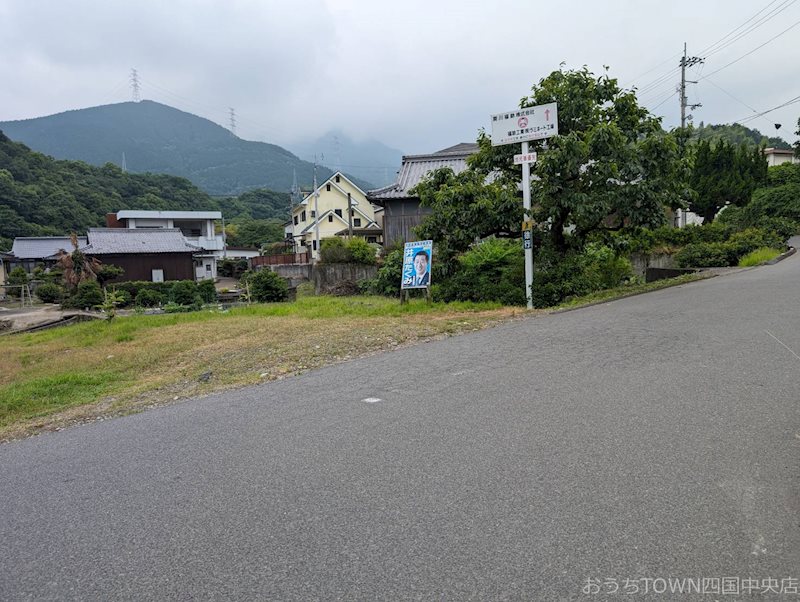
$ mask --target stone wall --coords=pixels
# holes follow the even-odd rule
[[[376,277],[377,273],[377,266],[357,264],[315,264],[311,270],[311,278],[314,283],[316,294],[338,293],[343,294],[356,290],[358,282]]]

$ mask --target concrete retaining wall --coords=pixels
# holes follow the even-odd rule
[[[374,278],[377,274],[377,266],[354,264],[317,264],[312,267],[311,272],[311,278],[314,282],[316,294],[323,294],[340,291],[346,292],[349,285],[353,289],[357,283],[363,280]]]
[[[669,269],[676,268],[673,255],[665,254],[653,254],[631,253],[630,258],[634,273],[638,276],[645,278],[648,268],[658,268]]]

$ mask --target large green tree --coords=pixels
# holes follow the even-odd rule
[[[686,184],[687,174],[676,137],[663,131],[659,120],[638,104],[635,92],[621,89],[617,81],[605,74],[598,77],[585,68],[578,70],[557,70],[541,80],[520,103],[522,108],[554,102],[558,104],[559,136],[531,143],[531,150],[539,152],[531,184],[533,210],[532,217],[555,251],[562,254],[571,249],[580,249],[595,232],[631,226],[655,227],[665,223],[665,206],[679,206],[688,195]],[[426,220],[419,232],[434,234],[445,229],[445,224],[432,229],[431,224],[436,221],[450,221],[453,230],[462,230],[461,235],[449,234],[449,240],[457,239],[462,248],[473,240],[499,229],[519,233],[519,201],[509,202],[520,187],[521,167],[513,165],[513,154],[520,152],[517,145],[493,147],[489,136],[482,132],[478,140],[480,150],[470,161],[470,174],[454,177],[434,174],[421,184],[417,191],[423,203],[434,208],[434,215]],[[440,215],[444,198],[449,217]],[[504,210],[503,216],[492,215],[491,210]]]
[[[721,208],[727,205],[744,206],[749,202],[754,190],[765,183],[767,179],[767,164],[762,149],[749,147],[745,145],[735,146],[722,141],[713,146],[709,141],[705,140],[698,143],[695,150],[693,169],[690,184],[695,193],[688,207],[694,212],[703,217],[705,223],[711,223]]]

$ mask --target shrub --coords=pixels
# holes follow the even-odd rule
[[[230,259],[226,258],[219,261],[217,265],[218,273],[220,276],[227,277],[231,277],[239,279],[248,269],[249,265],[247,259]]]
[[[128,291],[116,289],[116,286],[114,288],[116,295],[116,307],[125,307],[130,306],[133,300],[131,295]]]
[[[524,271],[524,257],[522,247],[519,240],[489,238],[467,251],[458,258],[458,266],[454,274],[445,280],[437,287],[436,296],[446,301],[496,301],[509,305],[521,305],[526,303]]]
[[[321,248],[320,255],[322,263],[350,263],[352,260],[352,255],[344,240],[338,237],[334,237],[325,239],[321,241]]]
[[[594,282],[593,286],[598,290],[617,287],[633,276],[633,271],[631,263],[627,258],[621,256],[608,246],[593,244],[588,244],[584,253],[586,276]]]
[[[60,286],[51,282],[45,282],[37,287],[35,293],[40,300],[45,303],[56,303],[60,302],[64,295],[64,289]]]
[[[136,295],[135,300],[135,304],[140,307],[155,307],[161,305],[167,299],[164,295],[155,290],[146,288],[140,290]]]
[[[217,301],[217,291],[213,280],[202,280],[197,286],[198,293],[205,303],[213,303]]]
[[[22,267],[18,266],[9,272],[7,280],[9,285],[19,286],[20,285],[25,285],[29,283],[29,278],[27,272]],[[8,289],[8,294],[13,297],[19,297],[21,293],[19,288]]]
[[[258,302],[274,302],[285,301],[288,297],[288,286],[285,279],[270,270],[263,269],[245,275],[244,279],[249,289],[251,300]]]
[[[774,232],[754,228],[750,228],[731,235],[726,244],[728,251],[730,265],[736,265],[740,258],[760,248],[769,247],[783,247],[783,240]]]
[[[367,291],[373,294],[377,294],[387,296],[399,296],[401,288],[403,257],[403,248],[398,248],[388,253],[379,269],[375,278],[363,282],[362,287]]]
[[[102,286],[106,283],[122,277],[124,274],[124,269],[118,266],[111,264],[103,264],[97,272],[97,279],[101,286]]]
[[[675,260],[677,265],[682,268],[693,267],[722,267],[730,265],[729,250],[723,243],[693,243],[686,246],[675,254]]]
[[[186,280],[184,281],[178,281],[173,283],[170,293],[170,301],[171,301],[179,305],[191,305],[195,302],[195,298],[197,294],[197,286],[195,282]]]
[[[374,248],[362,238],[354,238],[347,243],[347,249],[350,254],[352,263],[371,265],[375,265],[376,261],[376,254]]]
[[[79,308],[93,308],[103,303],[104,299],[103,291],[98,283],[94,281],[84,281],[79,284],[76,293],[71,300],[71,306]]]

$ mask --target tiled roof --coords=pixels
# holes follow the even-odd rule
[[[186,242],[180,230],[175,228],[169,229],[135,229],[113,228],[93,228],[88,231],[88,238],[89,244],[80,250],[90,255],[145,253],[177,253],[198,252],[203,250]]]
[[[443,167],[450,167],[455,173],[459,173],[467,168],[466,158],[478,151],[478,145],[474,143],[462,143],[431,154],[421,155],[408,155],[403,157],[402,164],[395,183],[385,187],[369,191],[367,195],[370,200],[380,202],[384,199],[407,198],[411,196],[409,190],[415,186],[430,172]]]
[[[62,250],[69,252],[74,250],[70,237],[17,237],[14,240],[10,254],[19,259],[43,259],[51,257],[55,255]],[[87,237],[78,237],[78,243],[79,247],[87,245]]]

